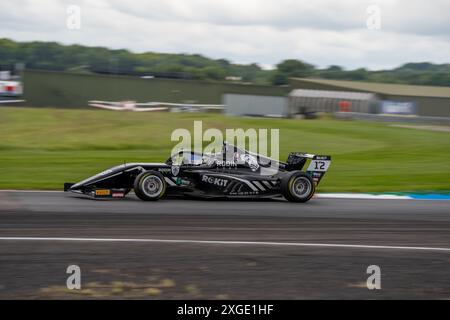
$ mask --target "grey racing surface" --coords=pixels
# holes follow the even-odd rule
[[[450,299],[450,201],[325,199],[316,198],[304,204],[292,203],[282,200],[250,201],[233,201],[166,199],[156,202],[142,202],[132,195],[124,199],[104,200],[92,200],[61,192],[40,192],[0,191],[0,299],[43,299],[50,298],[77,299],[114,298],[184,299]],[[81,270],[81,290],[67,290],[68,265],[78,265]],[[367,268],[373,264],[381,268],[381,290],[367,288]]]

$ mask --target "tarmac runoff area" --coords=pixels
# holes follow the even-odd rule
[[[450,200],[411,200],[411,195],[369,195],[350,198],[341,194],[322,194],[305,204],[290,203],[284,200],[256,201],[208,201],[168,199],[152,203],[140,201],[133,195],[123,200],[92,200],[61,192],[0,191],[0,299],[66,298],[71,299],[104,298],[199,299],[366,299],[403,298],[450,299]],[[67,290],[67,267],[74,264],[80,267],[82,275],[82,290]],[[381,289],[368,290],[366,282],[368,277],[367,268],[375,264],[381,268]]]

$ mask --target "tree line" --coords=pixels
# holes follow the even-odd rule
[[[323,69],[318,68],[306,62],[294,59],[288,59],[281,62],[272,70],[265,70],[256,63],[248,64],[237,64],[225,59],[211,59],[198,54],[173,54],[149,52],[141,53],[135,53],[122,49],[117,50],[100,47],[91,47],[79,45],[64,45],[54,42],[43,42],[39,41],[25,42],[18,42],[8,39],[0,39],[0,66],[10,66],[23,62],[27,68],[34,69],[80,73],[103,73],[190,79],[203,80],[223,80],[227,78],[232,80],[257,84],[286,85],[290,77],[303,77],[344,80],[443,86],[450,86],[450,64],[435,64],[426,62],[416,63],[408,63],[390,70],[372,71],[363,68],[348,70],[336,65]]]

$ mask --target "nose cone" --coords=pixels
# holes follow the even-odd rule
[[[77,183],[72,185],[69,190],[79,190],[90,185],[103,180],[108,179],[108,178],[119,174],[125,169],[129,166],[127,165],[119,165],[106,170],[88,178]]]
[[[75,183],[64,183],[64,190],[65,192],[73,190],[72,188],[74,184]]]

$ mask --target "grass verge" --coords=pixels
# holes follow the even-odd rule
[[[193,120],[203,120],[203,129],[216,128],[223,130],[227,128],[280,128],[280,158],[284,159],[291,150],[333,155],[332,165],[319,188],[319,192],[371,192],[450,191],[450,133],[428,131],[394,127],[390,124],[354,121],[341,121],[329,119],[313,120],[302,120],[239,118],[215,114],[177,113],[147,113],[115,112],[100,110],[75,110],[44,108],[15,108],[1,107],[0,112],[0,189],[60,189],[65,181],[77,181],[114,165],[125,162],[161,162],[166,159],[175,143],[170,141],[171,132],[176,128],[193,129]]]

